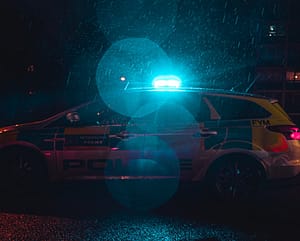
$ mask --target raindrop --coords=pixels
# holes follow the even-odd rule
[[[278,5],[274,4],[273,9],[273,14],[276,15],[277,6]]]
[[[264,16],[264,13],[265,9],[263,7],[261,11],[261,16]]]
[[[256,32],[260,31],[259,30],[259,24],[257,24],[256,27]]]
[[[222,21],[222,23],[225,23],[226,15],[224,14]]]
[[[248,72],[248,82],[250,82],[251,74],[251,72]]]
[[[173,0],[165,1],[150,1],[146,3],[144,1],[130,1],[133,3],[128,5],[127,1],[118,0],[114,1],[109,1],[110,5],[103,1],[99,1],[96,7],[97,23],[99,27],[102,31],[106,38],[112,41],[120,40],[125,38],[134,36],[137,37],[146,37],[157,42],[163,42],[171,34],[174,23],[173,19],[177,14],[177,1]],[[129,28],[127,23],[131,23]]]
[[[237,14],[235,21],[235,25],[238,23],[239,17]]]
[[[71,75],[71,71],[69,71],[66,84],[66,87],[68,87],[70,81]]]

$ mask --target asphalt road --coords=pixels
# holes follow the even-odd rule
[[[255,199],[248,203],[238,204],[227,204],[207,198],[205,192],[198,186],[184,184],[178,186],[178,191],[171,197],[164,185],[156,184],[150,188],[143,188],[137,193],[123,186],[118,193],[104,182],[83,182],[56,184],[52,185],[40,194],[10,197],[3,193],[1,195],[0,208],[0,240],[106,240],[110,241],[119,240],[178,240],[182,241],[195,240],[209,241],[226,240],[239,240],[243,241],[254,240],[275,240],[281,241],[300,240],[299,216],[300,212],[300,182],[295,179],[285,183],[274,183],[266,185]],[[136,185],[133,190],[138,190]],[[139,195],[142,190],[144,195]],[[165,196],[158,199],[157,196]]]

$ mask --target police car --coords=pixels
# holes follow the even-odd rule
[[[155,82],[154,87],[126,89],[126,97],[137,101],[136,106],[140,107],[137,115],[131,116],[118,113],[98,99],[59,113],[44,120],[0,128],[0,186],[5,189],[14,190],[23,190],[37,187],[49,181],[92,179],[116,179],[120,180],[141,179],[176,179],[184,181],[206,181],[213,192],[226,199],[236,199],[252,194],[264,180],[293,177],[300,173],[300,134],[299,130],[276,100],[255,95],[224,90],[180,87],[178,82],[169,79]]]

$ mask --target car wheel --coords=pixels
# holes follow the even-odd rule
[[[47,178],[47,172],[45,164],[43,155],[35,149],[25,147],[15,146],[11,146],[13,147],[8,147],[2,151],[0,155],[1,174],[0,181],[1,179],[0,186],[6,191],[16,193],[20,193],[33,192],[40,191],[42,187],[46,182]]]
[[[209,174],[209,184],[211,189],[221,200],[230,201],[235,201],[248,200],[254,197],[257,192],[260,185],[264,179],[264,173],[262,169],[256,161],[246,156],[238,155],[230,155],[216,163],[212,168]]]

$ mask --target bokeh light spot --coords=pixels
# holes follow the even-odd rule
[[[115,111],[127,116],[136,117],[137,115],[141,116],[149,113],[143,113],[139,110],[144,103],[141,103],[142,94],[133,96],[127,93],[126,89],[133,87],[151,87],[153,78],[156,76],[172,73],[172,62],[164,51],[155,43],[148,39],[140,38],[132,38],[119,41],[115,43],[109,48],[101,59],[98,64],[96,75],[96,81],[99,93],[101,97],[108,106]],[[120,76],[126,76],[126,81],[120,81]],[[154,111],[149,109],[148,111]]]
[[[112,197],[122,205],[128,208],[143,211],[151,210],[160,206],[170,200],[177,190],[180,176],[179,162],[175,153],[166,143],[156,136],[144,136],[122,141],[118,146],[119,150],[111,153],[110,159],[115,159],[121,156],[122,158],[122,165],[114,169],[105,169],[106,178],[106,182],[108,189],[112,195]]]

